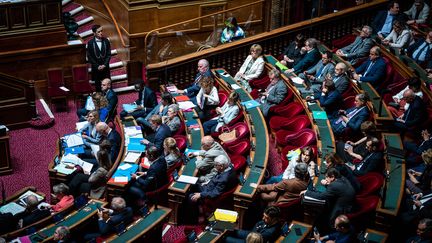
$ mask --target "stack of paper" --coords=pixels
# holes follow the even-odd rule
[[[129,137],[129,142],[127,148],[128,151],[137,152],[144,152],[146,147],[145,145],[140,143],[140,141],[143,139],[139,138],[131,137],[130,139]]]
[[[178,102],[179,108],[183,110],[187,110],[195,107],[195,105],[190,101],[186,101],[182,102]]]
[[[139,126],[132,126],[128,127],[126,127],[125,126],[124,131],[127,136],[134,136],[140,134],[142,134],[141,127]]]
[[[80,158],[73,154],[67,154],[63,156],[61,160],[61,163],[67,163],[75,165],[79,165],[83,170],[85,174],[90,174],[93,164],[90,163],[82,160]]]
[[[292,77],[291,79],[294,83],[299,84],[303,84],[304,82],[304,80],[299,77]]]
[[[67,165],[63,163],[62,163],[58,164],[58,165],[54,167],[54,171],[55,170],[59,173],[61,173],[67,175],[72,174],[76,169],[75,167],[71,168],[73,169],[67,168]]]
[[[180,182],[190,184],[196,184],[197,180],[198,182],[198,177],[184,175],[180,175],[180,176],[177,180],[177,182]]]
[[[22,206],[14,202],[11,202],[1,207],[0,208],[0,213],[12,213],[14,215],[25,211],[25,208]]]
[[[176,86],[174,85],[170,86],[168,86],[165,88],[169,91],[167,92],[173,93],[177,93],[178,90]]]
[[[139,158],[140,158],[141,154],[142,153],[128,152],[125,158],[124,157],[124,162],[132,163],[136,163]]]
[[[82,134],[80,133],[72,133],[74,134],[69,134],[64,136],[64,139],[67,145],[67,147],[72,147],[82,145],[84,144],[84,142],[82,138]]]

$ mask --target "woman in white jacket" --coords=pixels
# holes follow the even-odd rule
[[[396,20],[393,24],[393,29],[391,33],[383,40],[383,44],[395,48],[405,48],[412,44],[413,40],[411,32],[404,23],[400,22]]]
[[[235,76],[234,79],[240,82],[241,85],[249,92],[252,90],[249,84],[250,80],[256,79],[261,76],[262,72],[263,72],[265,63],[263,58],[261,54],[262,54],[262,48],[261,46],[257,44],[253,44],[250,49],[250,54],[246,59]]]

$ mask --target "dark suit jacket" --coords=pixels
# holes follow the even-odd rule
[[[156,131],[154,138],[150,142],[149,146],[155,146],[161,153],[163,150],[163,143],[165,139],[166,138],[171,136],[171,131],[169,127],[165,124],[161,124],[159,128]]]
[[[347,59],[349,59],[351,64],[355,64],[359,58],[366,57],[369,53],[369,52],[373,45],[373,41],[372,38],[363,38],[359,36],[357,36],[354,42],[347,46],[343,48],[341,48],[342,51],[347,54]],[[357,47],[354,49],[352,48]]]
[[[140,177],[136,180],[142,190],[145,192],[153,191],[159,188],[168,183],[167,172],[167,164],[164,158],[163,157],[159,157],[156,161],[153,162],[149,168],[145,177]]]
[[[371,172],[376,172],[380,173],[384,167],[384,162],[383,153],[378,151],[370,154],[365,157],[364,158],[361,162],[356,165],[354,170],[353,171],[354,175],[359,176],[365,175],[366,173]]]
[[[374,33],[378,33],[382,28],[384,24],[387,17],[388,11],[389,10],[385,10],[378,12],[378,13],[375,17],[371,25],[372,28]],[[401,12],[393,18],[393,22],[396,20],[398,20],[404,23],[408,20],[406,15]]]
[[[341,95],[347,90],[350,84],[350,81],[346,74],[344,74],[339,77],[339,78],[335,76],[334,78],[333,76],[333,81],[337,81],[335,83],[336,90],[338,90]]]
[[[310,190],[306,191],[305,195],[310,197],[322,200],[326,200],[328,205],[331,210],[330,219],[333,220],[339,215],[351,211],[352,206],[354,203],[355,195],[355,191],[351,185],[351,184],[346,178],[342,176],[342,177],[337,179],[327,186],[326,191],[322,192],[316,191],[312,191]]]
[[[96,80],[101,80],[104,78],[110,78],[110,73],[109,64],[111,56],[111,49],[109,40],[106,38],[102,38],[102,43],[101,50],[99,50],[94,37],[87,43],[87,58],[91,66],[92,78]],[[104,65],[107,67],[101,71],[97,70],[99,65]]]
[[[109,114],[112,114],[112,110],[117,108],[116,107],[118,102],[118,98],[116,94],[112,89],[108,89],[106,93],[105,92],[105,96],[108,101],[108,110]]]
[[[207,70],[207,71],[203,73],[199,73],[196,75],[194,83],[189,86],[186,90],[187,92],[187,96],[191,98],[191,97],[195,97],[198,93],[201,88],[199,84],[200,78],[201,80],[202,76],[204,77],[211,77],[212,75],[210,69]]]
[[[118,156],[120,150],[121,142],[121,137],[119,133],[114,129],[112,129],[107,138],[111,144],[110,158],[112,163],[114,163],[116,160]]]
[[[236,173],[233,168],[230,169],[225,171],[221,173],[216,174],[210,181],[210,182],[204,185],[198,187],[202,198],[215,198],[219,196],[223,193],[230,190],[231,189],[238,184]]]
[[[321,55],[317,48],[314,48],[313,50],[308,53],[305,54],[304,57],[299,60],[293,67],[294,71],[294,73],[298,74],[312,67],[321,59]]]
[[[133,213],[132,208],[128,207],[126,207],[123,211],[119,212],[115,212],[111,215],[107,221],[103,220],[98,220],[99,230],[99,232],[103,235],[105,235],[109,233],[120,233],[122,229],[120,228],[125,228],[133,219]],[[123,224],[123,227],[120,226],[120,224]]]
[[[375,88],[379,87],[380,82],[385,78],[386,70],[386,64],[383,58],[381,57],[380,57],[375,60],[375,62],[371,67],[366,76],[362,76],[359,81],[371,83]],[[371,62],[370,58],[367,61],[363,62],[360,66],[356,68],[356,72],[357,74],[361,74],[365,73]]]
[[[404,112],[404,116],[405,124],[408,127],[412,127],[421,123],[426,113],[426,107],[422,99],[418,96],[416,96],[414,100],[410,105],[408,109]]]
[[[144,105],[142,106],[146,108],[146,111],[150,112],[157,104],[157,99],[155,94],[152,89],[151,89],[148,87],[144,87],[143,91],[139,91],[138,94],[138,99],[134,102],[138,105]],[[141,104],[143,97],[143,92],[144,94],[144,104]]]
[[[360,131],[360,128],[361,124],[369,118],[369,111],[367,107],[364,107],[352,117],[351,118],[348,122],[347,125],[347,127],[351,128],[354,132],[356,132]],[[347,115],[348,114],[355,109],[357,108],[355,107],[353,107],[346,110]]]
[[[326,95],[322,97],[321,93],[317,93],[319,101],[320,101],[320,106],[323,107],[326,112],[328,117],[331,118],[335,117],[340,108],[343,101],[341,94],[336,90],[330,92]]]
[[[284,55],[285,55],[291,59],[293,59],[295,64],[299,59],[301,59],[302,55],[300,51],[302,49],[300,48],[296,48],[296,44],[295,41],[293,41],[284,49],[283,54]]]
[[[260,233],[263,238],[263,242],[275,242],[279,237],[281,233],[281,225],[278,223],[277,223],[273,225],[266,225],[262,220],[258,222],[257,222],[254,227],[252,231],[255,232]]]
[[[15,215],[15,216],[19,221],[19,219],[23,219],[23,227],[25,227],[36,222],[49,216],[50,216],[50,210],[44,209],[45,210],[36,209],[31,212],[25,211],[22,213]]]

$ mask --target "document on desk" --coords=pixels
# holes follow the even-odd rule
[[[125,163],[123,164],[122,165],[118,167],[118,169],[123,170],[127,170],[132,167],[130,164]]]
[[[62,163],[58,164],[58,165],[54,167],[54,171],[55,170],[59,173],[61,173],[67,175],[72,174],[76,169],[75,167],[71,168],[67,168],[67,165],[63,163]]]
[[[142,153],[128,152],[124,160],[124,162],[132,163],[136,163],[136,161],[140,158],[141,154]]]
[[[124,130],[126,135],[129,136],[134,136],[140,134],[142,134],[142,131],[140,126],[133,126],[129,127],[125,127]]]
[[[319,120],[326,120],[328,119],[327,115],[325,111],[312,111],[313,117],[314,119]]]
[[[72,133],[74,134],[69,134],[64,136],[64,140],[65,140],[68,147],[72,147],[82,145],[84,144],[84,142],[82,138],[82,134],[80,133]]]
[[[178,102],[179,108],[183,110],[187,110],[195,107],[195,105],[190,101],[185,101],[181,102]]]
[[[123,183],[128,182],[128,177],[126,176],[118,176],[114,178],[114,182]]]
[[[25,211],[25,208],[22,206],[14,202],[11,202],[1,207],[0,208],[0,213],[10,213],[14,215]]]
[[[90,163],[80,159],[79,157],[73,154],[68,154],[64,156],[63,156],[61,160],[62,163],[67,163],[75,165],[79,165],[83,170],[85,174],[90,174],[93,164]]]
[[[29,190],[27,191],[19,197],[19,199],[18,203],[24,206],[26,206],[27,205],[26,200],[27,197],[31,195],[35,196],[37,198],[38,202],[40,202],[45,198],[40,195],[32,191]]]
[[[247,110],[255,107],[259,107],[260,106],[260,102],[259,104],[256,100],[251,100],[242,102],[241,103]]]
[[[184,175],[180,175],[178,179],[177,178],[177,182],[180,182],[190,184],[196,184],[197,180],[198,182],[198,177]]]
[[[303,84],[304,82],[304,80],[299,77],[292,77],[291,79],[294,83],[299,84]]]
[[[231,84],[231,88],[235,90],[241,89],[241,87],[239,85],[235,84]]]

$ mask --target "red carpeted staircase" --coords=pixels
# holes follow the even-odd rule
[[[75,21],[79,26],[77,33],[81,39],[78,41],[70,41],[69,44],[86,43],[93,37],[93,33],[91,28],[94,24],[94,17],[90,13],[86,11],[84,6],[76,3],[71,0],[62,0],[63,12],[69,12],[75,20]],[[118,50],[111,42],[112,48],[111,52],[112,56],[110,61],[111,77],[113,84],[114,88],[122,87],[127,85],[127,81],[126,60],[122,60],[117,56]]]

